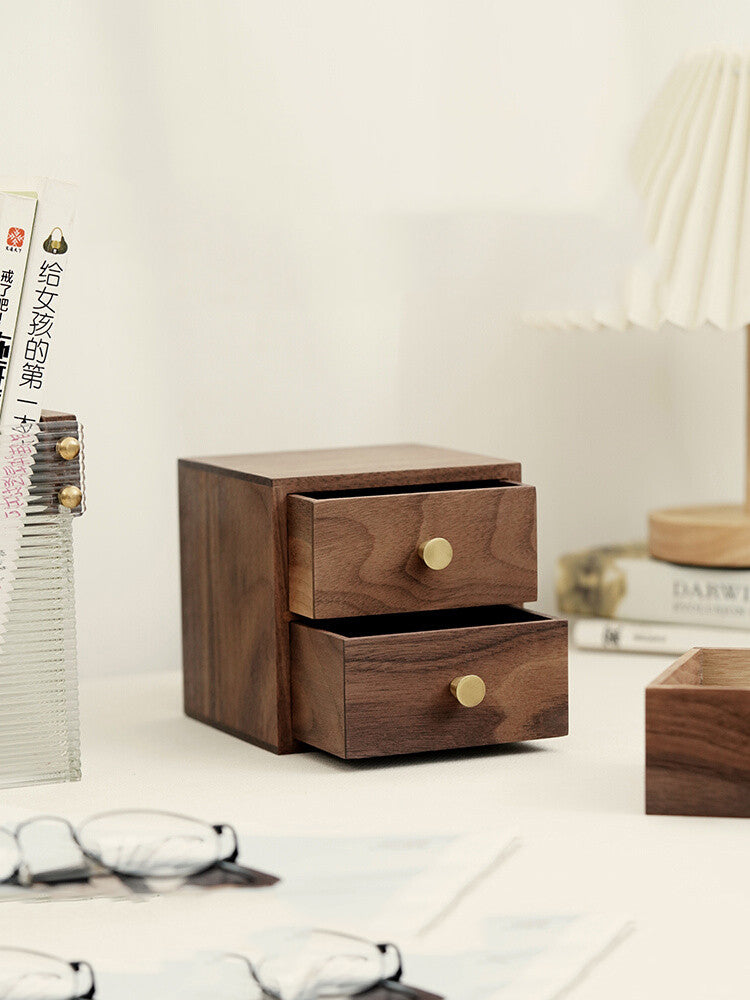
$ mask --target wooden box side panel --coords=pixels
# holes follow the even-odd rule
[[[289,607],[292,612],[310,618],[315,617],[313,548],[314,534],[313,501],[303,496],[291,495],[286,498],[287,508],[287,546],[289,593]]]
[[[284,676],[277,669],[279,623],[275,603],[279,573],[272,491],[257,484],[179,463],[179,482],[183,639],[184,701],[186,714],[275,751],[286,752],[292,749],[288,691],[284,692]]]
[[[289,554],[300,559],[290,582],[292,596],[298,579],[300,584],[300,596],[291,609],[317,619],[485,605],[518,604],[537,599],[536,495],[533,486],[513,486],[366,497],[335,498],[307,504],[311,526],[297,527],[297,551]],[[419,544],[439,535],[448,538],[455,551],[450,566],[440,571],[428,569],[418,555]],[[305,498],[290,498],[290,508],[300,512],[294,522],[299,523]]]
[[[567,622],[556,619],[534,623],[357,639],[346,642],[347,757],[355,758],[486,745],[563,736],[568,733],[568,661]],[[453,678],[476,673],[486,682],[487,692],[484,702],[473,709],[458,704],[448,689]]]
[[[656,814],[750,817],[750,690],[685,687],[649,687],[646,692],[646,812]]]
[[[342,639],[334,634],[298,625],[292,622],[290,626],[290,646],[292,669],[293,730],[296,739],[341,757],[346,754],[346,722],[344,681],[344,648]]]
[[[737,689],[750,689],[750,649],[741,649],[703,648],[698,651],[700,655],[702,672],[702,684],[709,686],[722,686]]]
[[[678,686],[690,685],[699,686],[702,682],[702,658],[703,650],[696,648],[692,648],[685,653],[653,681],[649,684],[647,689],[663,686]]]

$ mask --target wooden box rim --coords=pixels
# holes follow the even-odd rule
[[[646,687],[646,691],[672,691],[679,692],[684,695],[693,692],[727,691],[750,692],[750,648],[696,647],[692,647],[667,668]],[[684,681],[676,682],[670,682],[671,677],[680,671],[693,659],[699,659],[705,655],[717,655],[728,656],[732,658],[744,656],[747,666],[748,679],[746,683],[708,684],[703,682],[697,683],[692,683]]]
[[[563,623],[567,625],[567,619],[509,605],[497,605],[478,608],[458,609],[448,609],[450,613],[455,610],[463,612],[489,612],[502,608],[515,611],[528,617],[511,618],[504,621],[487,621],[457,625],[440,625],[433,628],[412,629],[406,628],[394,631],[376,631],[353,635],[347,634],[343,627],[333,628],[332,621],[308,619],[300,616],[293,618],[290,624],[303,626],[318,632],[327,634],[348,644],[362,641],[366,642],[376,638],[403,636],[409,637],[430,635],[438,632],[442,634],[457,632],[477,631],[482,629],[515,628],[522,626],[539,626]],[[376,615],[334,620],[335,622],[348,621],[353,625],[362,621],[375,625],[379,618],[403,617],[403,619],[435,615],[435,622],[446,617],[446,610],[423,612],[408,612],[380,616]]]

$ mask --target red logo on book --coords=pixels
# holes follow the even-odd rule
[[[22,248],[25,236],[25,231],[21,228],[11,227],[8,232],[7,239],[7,245],[16,248]]]

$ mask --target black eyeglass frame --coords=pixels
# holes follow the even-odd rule
[[[96,994],[96,981],[93,967],[87,961],[75,961],[69,963],[70,966],[77,975],[84,969],[87,971],[91,982],[91,986],[87,992],[71,999],[74,1000],[93,1000]]]
[[[6,949],[0,949],[20,954],[32,955],[37,957],[66,965],[75,973],[76,979],[84,970],[88,975],[91,984],[86,993],[78,993],[73,997],[68,1000],[93,1000],[96,995],[96,978],[93,968],[89,962],[85,961],[73,961],[69,962],[54,955],[47,953],[33,951],[28,949],[10,948]]]
[[[277,878],[238,864],[239,845],[237,831],[231,824],[212,824],[181,814],[152,810],[115,810],[110,812],[100,813],[86,819],[83,824],[106,817],[124,814],[137,814],[159,816],[200,823],[211,829],[220,837],[227,833],[231,835],[233,846],[228,854],[201,868],[185,873],[184,877],[194,877],[215,869],[243,877],[249,885],[269,885],[278,882]],[[168,876],[138,875],[106,864],[99,858],[87,851],[81,842],[76,827],[67,818],[50,814],[42,814],[20,822],[13,830],[0,826],[0,830],[12,837],[15,842],[19,857],[19,863],[14,872],[3,881],[7,883],[19,879],[24,866],[24,852],[18,836],[23,829],[40,822],[57,822],[65,826],[72,840],[85,859],[124,879],[172,877]],[[49,885],[87,881],[92,876],[89,867],[68,867],[44,872],[34,877],[33,882]]]

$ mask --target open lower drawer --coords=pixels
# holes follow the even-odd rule
[[[510,606],[484,608],[331,620],[314,624],[292,621],[290,631],[294,736],[301,741],[344,758],[367,757],[504,743],[566,735],[568,730],[567,622]],[[484,698],[471,708],[460,701],[476,701],[484,685]]]

